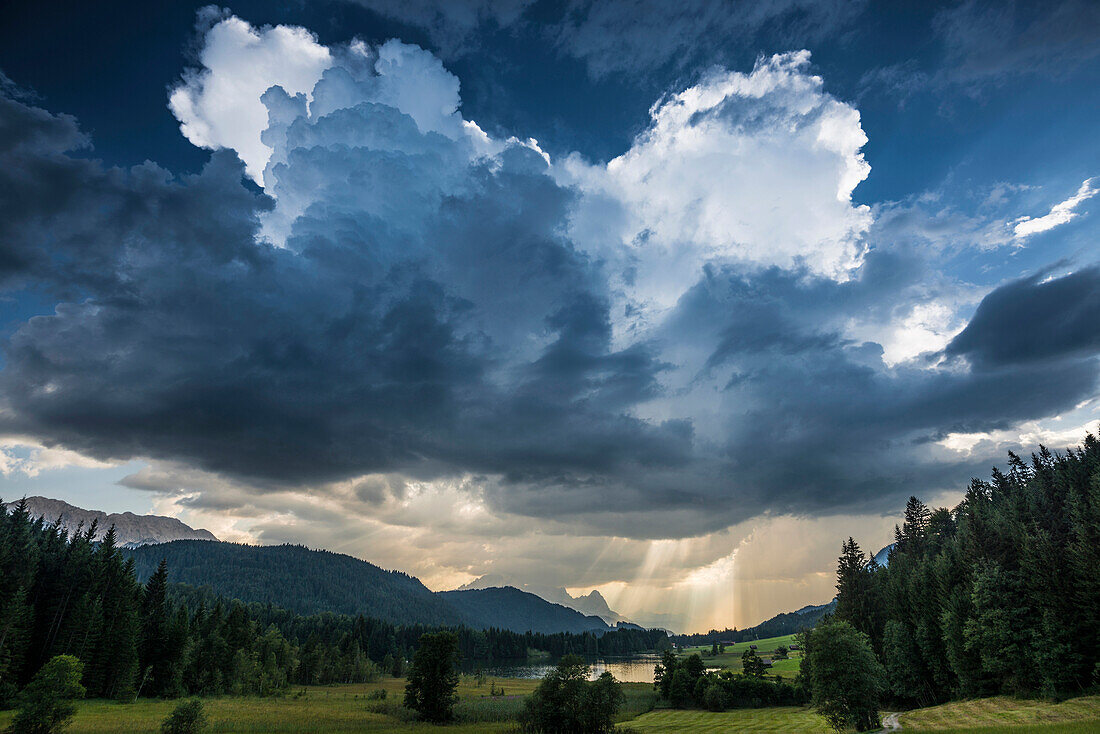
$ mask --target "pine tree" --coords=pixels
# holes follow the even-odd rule
[[[168,579],[167,563],[163,558],[156,571],[146,583],[142,596],[142,628],[139,671],[143,679],[143,691],[146,695],[157,696],[172,693],[172,684],[178,662],[178,651],[173,649],[166,596]]]

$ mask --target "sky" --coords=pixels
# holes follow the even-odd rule
[[[317,2],[87,3],[60,14],[46,3],[17,3],[0,32],[0,497],[45,494],[87,508],[173,515],[228,540],[323,547],[415,574],[433,589],[453,588],[489,573],[518,584],[600,590],[614,609],[641,622],[687,631],[754,624],[776,613],[831,599],[840,542],[851,534],[871,553],[888,543],[908,495],[948,507],[1010,452],[1073,446],[1100,427],[1100,134],[1100,5],[1084,0],[1049,2],[654,1],[324,0]]]

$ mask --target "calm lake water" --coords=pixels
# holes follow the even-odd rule
[[[624,682],[652,682],[654,677],[654,668],[660,659],[660,655],[655,653],[643,653],[630,656],[598,658],[587,660],[592,669],[590,678],[593,680],[605,671],[609,671],[618,680]],[[502,661],[481,665],[487,679],[519,678],[530,679],[543,677],[556,666],[556,661],[547,659],[529,662],[524,660]],[[472,674],[476,672],[476,664],[467,663],[462,666],[464,673]]]

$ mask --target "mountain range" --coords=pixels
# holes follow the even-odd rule
[[[510,583],[501,575],[485,575],[452,591],[433,592],[412,575],[387,570],[351,556],[292,545],[260,546],[222,542],[207,530],[191,528],[176,518],[128,513],[112,514],[79,508],[63,501],[40,497],[26,498],[29,512],[72,531],[98,521],[96,538],[100,540],[111,525],[115,526],[118,545],[134,560],[138,579],[144,583],[163,558],[167,561],[170,582],[207,588],[217,595],[276,606],[301,614],[332,613],[371,616],[398,624],[463,625],[480,629],[496,628],[519,632],[605,632],[614,628],[642,628],[611,608],[598,590],[574,597],[563,587]],[[752,629],[762,635],[779,634],[814,622],[834,607],[835,602],[778,615]],[[649,626],[671,627],[646,617]],[[876,555],[885,559],[889,546]]]
[[[351,556],[292,545],[258,546],[201,540],[181,540],[132,548],[125,552],[134,559],[137,578],[144,582],[154,571],[162,558],[167,562],[170,582],[210,588],[215,594],[244,601],[275,605],[300,614],[333,613],[370,616],[398,624],[463,625],[480,629],[497,628],[520,632],[606,632],[611,628],[599,617],[585,615],[573,609],[547,601],[531,593],[509,587],[433,592],[414,577],[398,571],[389,571]]]
[[[81,527],[86,530],[93,521],[98,521],[96,539],[101,540],[111,526],[115,527],[117,544],[121,546],[136,546],[182,539],[218,540],[209,530],[192,528],[176,518],[156,515],[136,515],[130,512],[109,514],[98,510],[86,510],[63,501],[39,496],[26,497],[28,511],[32,517],[41,517],[48,523],[60,522],[62,528],[70,533]],[[18,505],[17,501],[4,504],[10,509]]]

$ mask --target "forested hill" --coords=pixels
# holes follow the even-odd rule
[[[301,546],[255,546],[213,541],[182,540],[124,551],[134,559],[137,578],[143,583],[153,574],[162,558],[167,560],[170,581],[211,588],[216,594],[244,601],[275,605],[300,614],[327,612],[368,616],[403,624],[458,625],[466,621],[461,615],[425,587],[418,579],[397,571],[388,571],[347,555],[308,549]]]
[[[838,595],[835,616],[865,634],[884,666],[893,705],[927,706],[955,698],[968,698],[1006,693],[1057,698],[1078,695],[1100,683],[1100,487],[1100,440],[1089,434],[1080,447],[1055,454],[1041,446],[1029,462],[1010,452],[1007,472],[994,469],[990,481],[973,479],[962,501],[953,509],[930,508],[911,496],[886,566],[871,564],[853,537],[844,542],[838,565]]]
[[[605,621],[510,587],[434,593],[414,577],[395,571],[387,571],[351,556],[297,546],[253,546],[225,542],[182,540],[123,551],[134,559],[136,577],[143,583],[153,574],[162,558],[167,560],[170,581],[198,587],[207,587],[216,594],[250,603],[272,604],[297,614],[336,613],[371,617],[402,625],[464,625],[477,629],[497,628],[520,632],[534,631],[542,633],[608,631]]]
[[[582,633],[588,631],[604,632],[610,629],[600,617],[588,616],[562,605],[550,603],[538,596],[512,587],[495,587],[483,589],[438,592],[438,596],[447,602],[472,624],[484,628],[492,627],[519,632],[531,631],[546,634],[560,632]]]
[[[734,629],[712,630],[706,633],[674,635],[673,639],[677,644],[692,645],[708,645],[722,641],[741,642],[793,634],[814,627],[824,616],[833,612],[836,607],[836,599],[822,605],[810,605],[793,612],[781,613],[755,626],[741,630]]]

